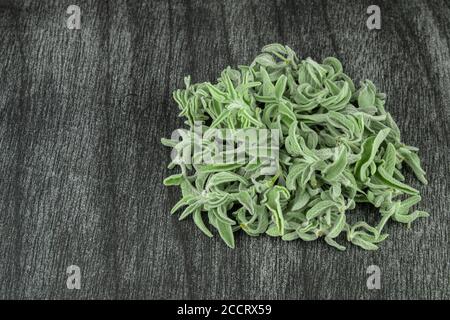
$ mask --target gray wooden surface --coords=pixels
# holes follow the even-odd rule
[[[0,0],[0,298],[125,299],[208,299],[316,299],[358,298],[377,299],[449,298],[449,197],[450,7],[448,1],[264,1],[96,1],[10,1]],[[354,247],[342,253],[322,243],[286,242],[266,237],[252,238],[238,234],[236,250],[228,249],[217,236],[211,240],[200,234],[191,220],[180,222],[168,213],[179,197],[179,191],[162,187],[170,152],[159,144],[159,139],[182,125],[170,93],[182,85],[183,75],[191,74],[194,81],[213,81],[226,65],[249,63],[263,45],[272,42],[286,43],[303,56],[319,60],[331,55],[340,58],[348,74],[358,81],[369,77],[388,95],[387,108],[398,122],[405,142],[419,147],[430,184],[422,187],[408,172],[408,180],[423,193],[421,208],[430,212],[432,217],[415,223],[411,229],[394,223],[387,225],[391,235],[378,252],[366,252]],[[381,6],[382,24],[380,31],[368,31],[366,9],[371,3]],[[81,30],[68,30],[66,8],[71,4],[80,5],[82,12]],[[80,290],[68,290],[66,268],[70,265],[80,266],[82,278]],[[381,268],[381,290],[368,290],[366,268],[373,264]],[[355,215],[373,215],[377,211],[362,207]]]

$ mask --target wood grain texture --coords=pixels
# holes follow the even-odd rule
[[[448,1],[377,1],[382,13],[382,30],[369,31],[366,26],[368,1],[180,1],[1,1],[0,8],[0,299],[241,299],[450,299],[449,196],[450,10]],[[213,81],[225,66],[249,63],[263,45],[272,42],[286,43],[304,57],[310,56],[318,61],[332,54],[342,61],[347,74],[357,80],[370,79],[388,96],[387,107],[399,124],[405,142],[421,149],[420,155],[429,178],[429,186],[421,186],[409,173],[406,178],[424,195],[420,207],[432,213],[429,219],[417,221],[410,230],[393,222],[386,227],[391,235],[378,252],[366,252],[354,247],[342,253],[320,242],[285,242],[267,237],[253,238],[238,234],[236,250],[229,250],[217,236],[210,240],[201,234],[191,221],[180,222],[168,213],[179,197],[177,189],[162,187],[170,152],[158,140],[182,125],[170,93],[182,85],[183,76],[191,73],[193,81]],[[67,290],[65,269],[72,264],[80,266],[82,275],[82,290]],[[82,11],[82,30],[68,30],[65,25],[69,4],[78,4]],[[381,266],[381,290],[368,290],[366,268],[373,264]],[[362,207],[354,215],[373,215],[377,211]]]

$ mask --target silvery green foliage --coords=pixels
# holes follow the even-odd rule
[[[261,164],[185,164],[172,162],[169,167],[180,166],[181,172],[165,179],[164,185],[180,185],[183,198],[173,207],[172,214],[181,208],[180,220],[192,216],[195,223],[204,234],[212,238],[211,228],[215,228],[229,247],[235,247],[234,232],[241,230],[251,236],[266,234],[288,241],[299,239],[310,241],[323,237],[328,244],[340,250],[346,249],[341,243],[346,240],[367,250],[376,250],[379,243],[389,237],[383,230],[389,219],[408,225],[418,218],[429,216],[425,211],[410,211],[411,207],[421,200],[419,192],[405,183],[401,171],[403,164],[408,165],[422,183],[427,183],[416,149],[401,142],[399,129],[385,108],[385,95],[379,92],[371,81],[365,80],[358,89],[344,72],[340,61],[330,56],[320,63],[308,58],[301,61],[289,47],[278,44],[266,45],[250,66],[239,66],[237,70],[228,68],[223,71],[216,84],[207,83],[191,84],[189,77],[185,79],[186,89],[174,91],[174,98],[191,130],[181,141],[162,139],[163,144],[177,148],[189,141],[194,123],[200,121],[205,128],[231,129],[252,128],[277,129],[281,131],[278,169],[274,177],[262,174]],[[370,203],[379,209],[378,225],[372,226],[363,221],[350,224],[347,218],[358,203]],[[211,141],[206,137],[202,146],[207,146]]]

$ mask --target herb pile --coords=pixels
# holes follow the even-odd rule
[[[180,220],[192,216],[196,225],[207,237],[212,237],[211,228],[215,228],[229,247],[235,247],[234,232],[241,230],[251,236],[266,234],[288,241],[299,239],[310,241],[323,237],[328,244],[343,251],[342,241],[346,240],[367,250],[377,250],[377,244],[389,237],[383,230],[389,220],[409,224],[418,218],[429,216],[426,212],[409,210],[422,199],[418,191],[405,183],[401,170],[405,163],[423,184],[427,182],[417,154],[418,149],[401,143],[399,129],[389,113],[385,111],[385,94],[379,92],[371,81],[365,80],[357,89],[336,58],[330,57],[319,63],[309,58],[301,61],[289,47],[278,44],[266,45],[250,66],[239,66],[237,70],[227,67],[215,84],[207,83],[191,84],[188,76],[185,80],[186,89],[175,91],[173,95],[190,129],[179,139],[162,139],[163,144],[178,150],[190,142],[194,133],[194,124],[200,121],[205,129],[213,127],[220,129],[258,128],[277,129],[281,132],[276,175],[265,175],[262,164],[188,164],[172,161],[168,168],[179,166],[182,172],[164,179],[165,186],[180,185],[183,198],[174,206],[172,213],[182,209]],[[350,224],[347,218],[358,203],[369,203],[379,209],[378,224],[373,226],[363,221]],[[208,148],[212,137],[203,137],[202,148]]]

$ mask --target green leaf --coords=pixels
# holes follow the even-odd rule
[[[361,157],[356,164],[354,169],[355,175],[359,180],[363,182],[367,181],[368,176],[367,169],[374,159],[379,147],[384,140],[387,136],[390,130],[391,129],[387,128],[382,130],[375,136],[370,137],[365,140],[362,146]]]
[[[191,213],[200,208],[202,204],[199,202],[195,202],[187,207],[182,213],[179,218],[180,221],[183,220],[188,217]]]
[[[237,174],[231,172],[225,171],[221,171],[223,172],[216,173],[210,176],[206,185],[205,189],[208,190],[219,185],[227,183],[238,182],[242,183],[245,187],[249,185],[249,181],[241,176]]]
[[[272,55],[271,55],[267,53],[264,53],[259,55],[255,58],[255,62],[265,67],[271,67],[275,65],[276,63],[276,62]]]
[[[240,203],[244,206],[247,211],[253,215],[255,215],[256,214],[254,206],[254,202],[249,192],[247,191],[242,191],[238,194],[237,198]]]
[[[332,228],[327,235],[328,238],[332,239],[337,237],[344,229],[346,225],[346,217],[344,213],[340,213],[342,214],[339,214]]]
[[[343,251],[347,249],[344,246],[340,245],[333,239],[327,236],[324,238],[327,243],[331,246],[332,246],[341,251]]]
[[[220,221],[216,221],[218,231],[220,236],[226,244],[229,247],[233,249],[235,248],[235,244],[233,231],[231,225],[224,223]]]
[[[276,97],[280,100],[282,97],[285,90],[287,81],[287,77],[284,75],[283,75],[277,80],[274,91]]]
[[[296,231],[285,234],[282,236],[282,240],[287,241],[292,241],[297,239],[301,237],[299,235]]]
[[[287,176],[286,182],[286,186],[288,190],[295,190],[297,187],[297,183],[298,179],[302,174],[306,168],[308,166],[304,163],[293,164],[289,169],[289,172]]]
[[[429,217],[429,213],[424,211],[417,211],[419,210],[415,211],[410,214],[395,214],[393,217],[394,220],[399,222],[408,224],[413,222],[414,221],[419,218],[424,218]]]
[[[190,196],[192,197],[184,197],[177,202],[171,210],[171,212],[169,213],[173,214],[177,211],[182,207],[188,205],[188,199],[194,197]]]
[[[378,246],[370,242],[359,237],[355,237],[350,241],[354,244],[366,250],[372,251],[374,250],[378,250]]]
[[[263,84],[263,96],[273,96],[275,93],[275,86],[273,85],[269,75],[264,67],[261,67],[260,70],[261,77]]]
[[[266,198],[265,204],[266,206],[272,214],[272,218],[277,228],[278,233],[282,235],[284,234],[285,222],[283,214],[283,210],[282,210],[280,201],[283,199],[288,199],[290,196],[289,191],[285,188],[279,186],[275,186],[267,192],[265,196]]]
[[[389,142],[383,157],[384,163],[383,165],[385,170],[388,175],[392,176],[394,172],[396,163],[396,150],[393,144]]]
[[[169,186],[180,185],[183,180],[184,180],[184,176],[181,174],[176,174],[170,176],[165,179],[164,179],[163,183],[165,186]]]
[[[366,107],[374,106],[375,104],[375,94],[372,90],[368,85],[363,85],[363,86],[358,96],[358,106],[363,108]]]
[[[428,183],[427,179],[425,177],[425,172],[422,168],[421,166],[419,157],[414,153],[410,151],[403,148],[402,147],[399,151],[404,158],[409,167],[411,168],[416,176],[423,184],[427,185]]]
[[[378,178],[385,184],[389,187],[403,192],[407,194],[415,195],[420,193],[419,192],[419,191],[397,180],[389,175],[382,166],[379,166],[376,175],[377,179]]]
[[[210,83],[206,83],[206,85],[210,92],[213,98],[218,101],[222,103],[226,101],[227,99],[227,94],[221,91],[211,84]]]
[[[276,53],[287,54],[286,48],[280,44],[276,43],[272,43],[272,44],[265,45],[261,50],[263,52],[272,53]]]
[[[271,224],[267,230],[266,229],[266,234],[272,237],[278,237],[282,236],[282,235],[277,225],[275,224]]]
[[[198,209],[194,212],[193,217],[193,219],[198,228],[207,236],[209,237],[213,237],[213,236],[209,229],[205,225],[201,216],[201,211],[202,210]]]
[[[210,127],[211,129],[216,127],[225,121],[230,116],[231,112],[230,110],[225,110],[212,122]]]
[[[301,209],[305,207],[310,199],[311,198],[309,194],[306,189],[304,190],[298,190],[295,197],[292,201],[292,205],[291,209],[292,211],[296,211]]]
[[[323,173],[325,179],[331,181],[335,180],[338,176],[342,174],[347,165],[348,156],[347,155],[347,149],[345,146],[340,148],[340,151],[335,161],[331,164],[326,167],[322,172],[322,175]]]
[[[321,201],[315,205],[310,209],[306,212],[306,216],[307,220],[310,220],[319,216],[325,213],[326,210],[332,207],[336,207],[336,203],[332,201],[328,200],[324,200],[326,201]]]
[[[222,206],[221,206],[214,209],[212,211],[216,219],[216,221],[220,222],[224,224],[235,225],[236,223],[236,222],[227,216],[226,210],[227,209]]]

